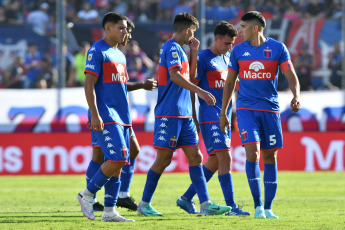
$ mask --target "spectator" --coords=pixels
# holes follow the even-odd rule
[[[326,9],[325,5],[317,0],[310,0],[307,5],[305,11],[305,17],[308,18],[320,18],[325,17],[325,9]]]
[[[93,9],[91,4],[88,2],[84,2],[82,9],[77,14],[77,20],[80,22],[92,23],[99,22],[99,12],[98,14],[97,10]]]
[[[7,23],[6,20],[5,9],[2,7],[0,7],[0,24],[4,24]]]
[[[25,67],[27,70],[27,77],[24,84],[24,88],[35,88],[35,84],[37,76],[40,71],[40,63],[42,59],[42,56],[40,52],[38,51],[37,46],[35,43],[31,43],[28,45],[28,49],[27,52],[25,56]]]
[[[340,45],[339,42],[335,42],[337,43],[334,43],[334,48],[333,52],[329,55],[329,60],[328,67],[331,71],[330,81],[331,85],[340,89],[342,88],[342,58],[343,56],[340,49]]]
[[[67,87],[72,87],[74,86],[75,76],[76,76],[75,61],[74,56],[68,51],[68,47],[67,44],[64,44],[63,47],[63,53],[65,56],[65,79],[65,83]]]
[[[5,10],[6,19],[7,23],[12,24],[20,25],[24,24],[24,16],[22,6],[20,0],[12,0],[7,3]]]
[[[194,14],[193,10],[195,3],[195,1],[193,0],[192,1],[188,0],[178,0],[178,4],[174,9],[171,20],[173,20],[177,14],[182,12],[186,12],[193,15]]]
[[[158,21],[171,21],[173,10],[178,4],[178,0],[161,0],[158,6]]]
[[[56,69],[52,66],[52,62],[50,58],[49,57],[45,57],[42,59],[41,66],[41,70],[38,75],[36,81],[35,86],[36,84],[36,88],[44,89],[49,88],[54,88],[57,86],[58,78],[58,74]]]
[[[49,5],[45,2],[40,4],[39,9],[35,10],[30,13],[29,14],[27,18],[27,22],[32,25],[37,29],[44,34],[46,29],[46,27],[49,21],[48,11],[49,9]]]
[[[143,63],[141,58],[140,57],[136,57],[133,61],[133,67],[128,73],[129,77],[129,81],[132,82],[136,82],[145,81],[146,79],[146,75],[145,71],[143,67]]]
[[[296,71],[300,84],[300,90],[303,91],[307,91],[312,89],[311,82],[312,74],[312,70],[315,68],[316,64],[315,56],[311,55],[308,50],[308,48],[309,48],[307,43],[303,43],[300,48],[300,53],[296,59],[294,63],[294,67]]]
[[[13,64],[9,68],[4,71],[3,76],[3,87],[6,88],[15,88],[19,89],[24,87],[23,86],[25,75],[25,69],[24,65],[23,60],[21,57],[17,56],[14,60]]]
[[[82,45],[81,45],[78,53],[74,56],[76,69],[76,81],[75,85],[78,86],[83,86],[85,81],[85,76],[84,72],[86,63],[87,53],[90,48],[90,44],[87,42],[82,42]]]
[[[127,65],[129,69],[134,69],[134,60],[136,57],[140,57],[142,60],[143,65],[144,67],[144,71],[151,70],[152,70],[153,66],[153,63],[151,59],[147,56],[145,52],[141,50],[137,41],[133,40],[129,44],[126,56],[127,60]]]

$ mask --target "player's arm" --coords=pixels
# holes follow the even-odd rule
[[[90,128],[95,131],[100,132],[103,130],[104,124],[102,119],[99,114],[97,107],[96,96],[94,87],[98,79],[95,75],[92,74],[87,72],[85,75],[85,85],[84,87],[86,99],[91,113],[91,121]]]
[[[197,132],[200,133],[200,128],[196,114],[196,108],[195,103],[196,99],[195,94],[196,93],[190,92],[192,105],[192,113],[193,119],[197,129]],[[193,84],[198,85],[198,81],[193,80],[192,82]]]
[[[221,130],[223,133],[227,133],[225,127],[227,127],[227,130],[230,129],[230,123],[227,116],[227,113],[229,105],[230,102],[235,88],[237,79],[238,77],[238,73],[230,70],[229,69],[227,79],[225,83],[223,92],[222,105],[220,121],[220,126]]]
[[[170,69],[169,72],[171,81],[180,86],[194,93],[197,93],[198,96],[204,100],[209,105],[214,105],[216,102],[216,100],[214,96],[210,93],[204,90],[192,83],[190,81],[183,77],[178,66],[177,67]]]
[[[195,78],[197,73],[197,51],[200,43],[197,39],[193,37],[191,40],[189,45],[190,49],[190,58],[189,62],[190,72],[190,79],[192,82]]]
[[[128,91],[132,91],[140,89],[151,90],[155,89],[157,85],[157,81],[152,78],[150,79],[146,79],[145,81],[137,82],[127,82],[127,89]]]
[[[291,69],[287,69],[287,70],[283,72],[287,79],[289,83],[289,85],[294,97],[293,98],[290,105],[292,113],[293,112],[298,112],[300,109],[300,86],[296,73],[292,67]]]

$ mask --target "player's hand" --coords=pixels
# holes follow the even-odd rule
[[[204,90],[200,89],[198,93],[197,91],[197,95],[204,100],[207,104],[208,105],[215,105],[216,101],[215,97],[209,92],[208,92]]]
[[[189,46],[191,50],[198,50],[200,43],[200,41],[194,37],[192,37],[189,43]]]
[[[223,133],[227,134],[227,130],[230,130],[230,123],[227,116],[225,115],[221,115],[220,120],[220,128]]]
[[[300,109],[300,101],[298,97],[294,97],[291,102],[290,107],[291,107],[291,111],[294,112],[294,113],[299,111]]]
[[[91,119],[91,129],[96,132],[102,132],[104,127],[104,124],[102,118],[99,116],[92,116]]]
[[[157,86],[157,81],[152,78],[148,79],[147,78],[144,82],[144,84],[143,89],[148,90],[152,90],[156,88]]]

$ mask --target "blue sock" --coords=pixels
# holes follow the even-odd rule
[[[95,174],[101,166],[102,165],[98,163],[92,160],[91,160],[88,167],[86,171],[86,181],[87,185],[88,185],[91,179]],[[96,192],[94,195],[94,198],[96,198]]]
[[[189,188],[187,190],[182,196],[183,198],[187,198],[185,199],[191,201],[195,195],[196,193],[196,191],[192,183]],[[207,182],[213,177],[214,173],[206,168],[207,167],[203,166],[203,170],[206,181]]]
[[[267,209],[271,209],[272,203],[274,198],[276,194],[277,188],[277,177],[278,175],[277,164],[265,164],[264,169],[264,179],[265,197],[265,201],[264,208]]]
[[[234,190],[233,186],[232,175],[231,173],[226,173],[228,174],[219,175],[218,178],[223,192],[226,203],[227,206],[234,207],[236,204],[234,198]]]
[[[109,178],[103,174],[103,173],[100,167],[99,169],[95,174],[87,186],[87,188],[90,192],[95,194],[98,191],[109,181]]]
[[[121,177],[121,184],[120,191],[123,192],[129,192],[131,183],[132,182],[132,178],[134,173],[134,170],[136,159],[130,159],[130,165],[126,165],[122,168]]]
[[[201,204],[206,201],[211,200],[209,199],[208,190],[206,184],[206,180],[202,169],[202,165],[198,165],[200,166],[190,166],[189,168],[189,172],[192,183],[198,195],[200,203]]]
[[[115,205],[117,201],[119,191],[121,182],[119,177],[111,177],[108,182],[104,185],[105,190],[104,201],[104,206],[107,207],[115,207]]]
[[[261,200],[261,183],[260,185],[261,179],[261,175],[259,166],[259,162],[252,162],[246,161],[246,172],[248,181],[252,195],[254,202],[255,208],[258,206],[263,206],[263,204]]]
[[[155,172],[150,169],[147,174],[147,178],[143,193],[142,201],[149,203],[151,202],[152,198],[156,188],[161,175]]]

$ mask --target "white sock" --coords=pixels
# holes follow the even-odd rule
[[[119,192],[118,198],[125,198],[130,197],[130,193],[128,192]]]
[[[115,207],[104,207],[104,210],[102,211],[107,212],[109,213],[110,212],[115,212]]]
[[[87,189],[87,188],[81,192],[83,196],[85,196],[90,199],[93,199],[94,194],[92,193]]]
[[[97,198],[94,198],[93,200],[93,204],[97,203]]]
[[[202,203],[201,204],[202,209],[203,208],[212,202],[209,200],[207,201],[206,201]]]

